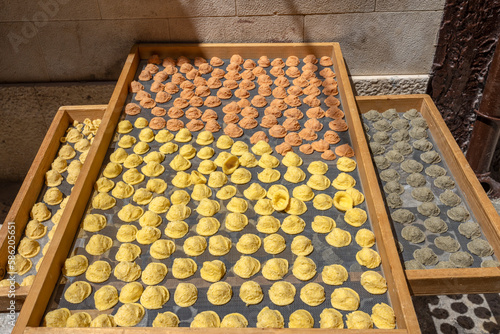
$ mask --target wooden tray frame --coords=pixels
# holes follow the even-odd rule
[[[84,177],[80,178],[75,185],[73,194],[78,194],[71,197],[42,265],[13,330],[13,334],[40,332],[70,333],[75,330],[70,328],[39,328],[40,323],[79,225],[108,148],[114,134],[114,130],[120,118],[128,92],[129,83],[133,80],[140,61],[154,54],[164,57],[178,57],[182,55],[189,57],[201,56],[208,59],[214,56],[228,58],[236,52],[246,58],[257,58],[263,55],[286,58],[292,54],[301,58],[309,54],[331,54],[338,82],[338,87],[342,100],[347,121],[351,126],[351,136],[353,148],[356,154],[367,203],[373,222],[380,222],[373,225],[386,278],[390,287],[388,291],[397,319],[398,329],[390,330],[328,330],[329,333],[375,333],[379,332],[398,333],[420,333],[420,331],[404,274],[393,239],[386,211],[383,209],[383,201],[378,188],[373,189],[370,183],[376,176],[350,84],[344,60],[338,43],[303,43],[203,44],[140,44],[133,47],[127,58],[92,147],[87,158],[90,162],[83,167],[81,173]],[[146,333],[159,331],[171,333],[185,333],[194,331],[188,328],[154,329],[133,327],[125,330],[135,333]],[[274,333],[280,331],[294,331],[302,333],[312,333],[321,329],[303,330],[283,329],[285,330],[248,328],[237,330],[246,333]],[[79,332],[122,333],[125,329],[119,328],[106,329],[102,328],[79,329]],[[222,329],[202,329],[210,333],[220,333]],[[388,236],[391,242],[384,242]]]
[[[413,95],[393,95],[369,97],[365,96],[356,97],[359,112],[364,113],[372,109],[383,111],[394,107],[399,113],[413,108],[418,110],[426,120],[432,135],[442,153],[443,157],[462,192],[484,234],[494,249],[496,255],[500,256],[500,217],[485,192],[441,116],[430,96],[423,94]],[[406,276],[413,295],[461,294],[466,293],[487,293],[500,292],[500,267],[494,268],[467,268],[443,269],[406,270]]]
[[[27,224],[32,206],[36,203],[40,192],[45,183],[45,174],[51,167],[51,165],[58,151],[60,143],[60,138],[65,134],[67,129],[75,120],[81,122],[88,118],[93,119],[102,118],[108,105],[84,105],[82,106],[64,106],[59,108],[26,176],[22,185],[8,213],[0,231],[0,277],[5,276],[5,269],[8,257],[8,222],[15,222],[15,243],[16,247],[20,240]],[[25,287],[20,287],[15,290],[15,302],[16,310],[20,309],[31,287],[27,286]],[[2,287],[0,290],[0,308],[1,312],[5,312],[11,301],[8,287]]]

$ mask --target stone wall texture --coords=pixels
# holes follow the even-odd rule
[[[79,83],[47,84],[5,85],[0,85],[0,137],[0,181],[18,181],[23,180],[30,167],[33,160],[54,117],[60,106],[69,105],[84,105],[107,104],[114,88],[115,82],[109,83],[93,83],[83,84]]]
[[[336,41],[341,43],[352,75],[374,75],[429,74],[435,49],[435,42],[441,20],[444,0],[307,0],[203,0],[153,0],[149,1],[97,0],[38,0],[29,3],[15,0],[2,0],[0,6],[0,82],[8,83],[21,82],[38,82],[116,80],[128,52],[135,42],[303,42]]]
[[[500,38],[500,0],[478,0],[472,1],[448,0],[444,9],[443,20],[439,33],[438,43],[429,81],[428,92],[431,96],[458,144],[463,151],[467,150],[476,117],[475,111],[479,109],[491,62]],[[496,180],[500,180],[500,143],[498,143],[493,158],[491,169]]]

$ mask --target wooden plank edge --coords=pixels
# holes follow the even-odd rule
[[[406,273],[413,295],[419,296],[424,295],[463,294],[490,293],[498,293],[500,290],[500,268],[496,267],[492,268],[464,268],[442,269],[407,270]]]
[[[426,94],[410,94],[398,95],[392,94],[394,95],[387,95],[365,96],[357,96],[354,98],[358,101],[384,101],[399,100],[420,99],[425,99],[423,98],[430,96]]]
[[[409,95],[392,95],[370,96],[357,96],[356,99],[360,114],[365,113],[372,109],[376,109],[383,113],[383,108],[394,108],[400,112],[403,109],[413,109],[422,110],[423,100],[425,94],[411,94]]]
[[[7,261],[8,249],[8,243],[7,239],[8,231],[8,222],[12,221],[16,222],[16,247],[25,229],[27,221],[19,216],[25,216],[29,217],[29,213],[24,213],[20,212],[23,205],[25,209],[30,206],[24,201],[33,202],[26,196],[32,192],[38,197],[41,190],[44,184],[39,179],[41,174],[45,175],[46,170],[42,168],[40,161],[45,160],[53,160],[58,148],[60,137],[56,135],[63,132],[62,128],[66,131],[72,120],[77,118],[82,120],[88,116],[95,116],[100,119],[108,105],[79,105],[77,106],[61,106],[58,110],[30,168],[20,190],[17,195],[11,207],[0,232],[0,252],[1,256],[0,263],[0,277],[5,276],[4,270]],[[24,300],[30,288],[21,287],[16,290],[16,299]],[[8,288],[0,288],[0,304],[8,302],[9,296]],[[47,148],[51,148],[54,154],[47,154]],[[66,127],[61,125],[67,123]]]
[[[126,59],[125,64],[100,125],[93,144],[90,149],[86,160],[81,169],[80,176],[74,186],[72,195],[62,215],[56,231],[28,295],[19,315],[12,333],[17,334],[23,333],[27,326],[39,326],[46,308],[59,278],[60,272],[71,246],[89,199],[109,145],[114,135],[114,129],[121,114],[122,106],[128,93],[128,87],[127,83],[130,76],[134,76],[139,62],[137,46],[133,46],[131,52]]]
[[[409,270],[405,271],[413,295],[453,294],[472,293],[494,293],[500,291],[500,268],[456,268],[452,269],[441,269]],[[442,117],[429,95],[423,94],[408,95],[360,96],[355,98],[358,101],[369,102],[392,101],[397,100],[402,101],[420,99],[428,106],[430,115],[429,120],[437,120],[437,124],[432,128],[433,134],[436,138],[446,138],[441,145],[446,145],[455,146],[452,151],[459,161],[446,161],[448,165],[453,164],[460,167],[463,166],[469,167],[464,169],[465,173],[469,174],[466,179],[472,183],[477,183],[475,187],[468,185],[464,185],[464,180],[460,180],[460,189],[473,189],[483,196],[483,200],[494,209],[493,218],[498,215],[468,164],[465,157],[453,138]],[[477,221],[482,225],[487,223],[481,220]],[[498,236],[498,233],[494,230],[493,235]],[[481,280],[481,284],[477,284],[478,280]],[[495,253],[498,254],[495,248]]]
[[[377,219],[371,222],[375,230],[378,226],[381,238],[378,242],[379,251],[385,253],[389,261],[383,264],[384,272],[387,277],[392,280],[393,285],[390,291],[391,300],[396,313],[398,323],[410,333],[420,333],[420,329],[402,265],[399,258],[391,226],[387,215],[378,183],[372,183],[363,190],[368,193],[364,200],[373,201],[373,208]],[[338,43],[334,43],[335,59],[338,64],[337,75],[342,81],[344,93],[344,112],[348,118],[352,119],[351,124],[356,127],[355,131],[351,132],[351,137],[365,154],[356,157],[363,165],[363,171],[359,171],[366,173],[367,180],[371,179],[376,180],[375,168],[374,167],[361,123],[355,99],[353,94],[345,94],[345,92],[352,92],[352,90],[343,57]]]
[[[10,312],[9,306],[10,308],[12,300],[14,303],[14,309],[19,312],[29,291],[31,287],[29,286],[23,286],[21,287],[16,287],[14,292],[10,291],[10,287],[0,287],[0,313],[6,312]]]
[[[60,108],[65,111],[69,116],[72,121],[76,120],[82,122],[87,118],[94,119],[98,118],[102,120],[102,119],[107,108],[107,105],[77,105],[73,106],[64,106]]]
[[[45,165],[52,161],[57,153],[60,136],[56,135],[62,133],[61,124],[67,124],[67,114],[62,110],[58,110],[51,125],[44,138],[18,193],[10,209],[0,230],[0,277],[4,277],[6,273],[5,269],[7,262],[9,225],[8,222],[15,222],[15,245],[17,246],[28,221],[29,215],[29,211],[35,202],[43,185],[41,182],[36,182],[36,180],[44,177],[46,171],[41,169],[40,166]]]
[[[426,95],[424,100],[429,112],[431,122],[435,125],[435,131],[438,132],[438,139],[444,147],[440,147],[441,150],[447,157],[446,161],[450,169],[454,172],[455,180],[458,184],[475,217],[477,222],[481,226],[483,233],[494,249],[497,259],[500,255],[500,217],[469,164],[463,153],[456,142],[430,97]]]
[[[94,111],[103,112],[107,109],[108,105],[109,104],[101,104],[97,105],[74,105],[62,106],[59,108],[60,110],[69,111],[81,112]]]

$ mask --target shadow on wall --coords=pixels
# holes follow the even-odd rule
[[[315,16],[307,19],[303,9],[294,0],[287,3],[286,12],[267,13],[259,15],[236,16],[236,3],[232,0],[221,0],[191,1],[180,0],[145,2],[141,3],[137,2],[113,0],[81,0],[78,4],[70,0],[43,0],[58,5],[48,9],[37,5],[30,8],[26,16],[34,21],[19,21],[15,10],[7,8],[19,6],[12,2],[6,5],[5,12],[12,12],[12,19],[0,11],[0,45],[5,46],[0,49],[0,82],[35,82],[116,80],[122,67],[125,56],[133,44],[139,42],[226,42],[230,43],[247,42],[310,42],[321,40],[326,41],[343,39],[347,46],[348,37],[359,41],[367,36],[361,32],[352,37],[338,29],[326,29],[327,33],[311,25],[306,29],[307,20],[316,20]],[[19,59],[29,59],[24,67],[19,66]],[[99,7],[89,8],[99,2]],[[248,15],[243,9],[240,15]],[[318,25],[323,26],[324,18]]]
[[[42,6],[40,2],[26,10],[26,17],[33,20],[18,19],[19,5],[12,1],[0,6],[0,83],[117,80],[127,55],[133,44],[141,42],[168,42],[172,40],[170,33],[169,21],[175,19],[170,16],[187,18],[192,14],[188,2],[179,0],[157,1],[152,4],[128,1],[124,3],[117,0],[80,0],[88,8],[79,8],[83,6],[73,0],[44,0],[43,3],[55,4],[51,6]],[[183,30],[194,31],[191,19],[183,19]],[[162,8],[154,8],[157,3],[161,3]],[[6,17],[6,13],[12,13],[12,18]],[[97,2],[101,4],[100,8],[96,6]],[[25,65],[19,66],[22,61]]]
[[[97,82],[90,84],[72,82],[46,83],[61,78],[67,81],[117,79],[130,50],[135,43],[146,42],[170,42],[168,19],[121,20],[119,27],[110,22],[117,20],[61,21],[59,15],[68,15],[67,10],[72,3],[68,2],[48,9],[38,8],[28,16],[42,19],[46,16],[55,19],[47,22],[0,23],[0,120],[0,181],[19,181],[23,180],[59,107],[65,105],[108,104],[115,83]],[[188,15],[188,9],[175,1],[169,1],[168,7],[175,6],[176,15]],[[2,83],[19,81],[46,82],[41,84],[1,85]],[[23,73],[15,69],[21,61],[24,62]],[[30,124],[27,132],[26,126],[28,119]],[[11,4],[1,5],[2,9]],[[12,192],[13,198],[17,192]]]
[[[305,16],[301,15],[299,15],[299,11],[297,9],[295,5],[295,1],[290,1],[288,5],[289,5],[290,8],[293,15],[294,20],[297,27],[301,25],[302,25],[303,29],[303,42],[306,48],[308,48],[308,45],[312,42],[308,31],[306,28],[305,21]],[[307,53],[312,54],[314,54],[312,48],[309,48]]]
[[[120,53],[116,53],[115,62],[112,67],[106,70],[107,74],[111,74],[114,78],[119,76],[115,75],[120,73],[127,55],[134,44],[143,43],[156,43],[161,44],[166,43],[170,43],[173,39],[170,28],[171,18],[157,19],[144,18],[136,21],[140,24],[134,25],[133,38],[126,38],[126,48]],[[163,8],[175,13],[175,17],[181,17],[185,18],[190,16],[190,8],[186,7],[186,2],[175,0],[170,0],[161,3],[167,8]],[[187,31],[197,32],[191,19],[188,18],[183,20],[183,24],[182,29]],[[137,3],[138,7],[142,5],[142,3]],[[154,24],[156,27],[150,30]]]

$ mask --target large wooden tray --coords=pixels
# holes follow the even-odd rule
[[[356,101],[361,114],[373,109],[381,112],[394,107],[399,113],[412,109],[418,110],[426,120],[430,131],[451,173],[454,177],[458,188],[460,188],[471,211],[487,239],[494,249],[496,255],[500,254],[500,218],[468,163],[443,120],[432,100],[428,95],[420,94],[416,95],[394,95],[370,97],[365,96],[356,97]],[[500,291],[500,267],[492,268],[469,268],[445,269],[406,270],[406,275],[413,295],[453,294],[470,293],[491,293]]]
[[[378,243],[378,247],[389,288],[388,293],[397,318],[398,329],[386,331],[375,330],[375,332],[406,333],[420,333],[412,302],[393,240],[391,229],[378,187],[372,187],[371,180],[377,179],[371,160],[352,92],[343,58],[338,43],[276,44],[182,44],[164,45],[146,44],[134,46],[128,56],[92,147],[87,158],[90,162],[81,171],[82,178],[78,180],[74,190],[75,196],[71,198],[61,219],[56,235],[42,265],[17,321],[13,333],[53,331],[69,333],[73,329],[43,329],[39,327],[64,262],[68,254],[91,193],[123,109],[127,97],[129,84],[133,80],[140,61],[156,53],[161,57],[178,57],[182,55],[191,58],[198,56],[209,58],[216,56],[226,59],[236,53],[245,58],[256,58],[266,54],[269,58],[280,57],[285,58],[293,54],[300,58],[312,53],[318,55],[331,55],[334,63],[334,69],[337,75],[338,87],[343,104],[347,122],[350,124],[352,145],[356,155],[369,213],[373,222],[379,222],[373,226]],[[123,329],[80,329],[81,332],[123,332]],[[152,328],[130,328],[126,330],[138,333],[157,331]],[[273,329],[250,329],[240,330],[249,333],[260,332],[277,332]],[[166,330],[177,333],[191,331],[185,327]],[[342,330],[342,332],[364,333],[365,331]],[[209,329],[209,332],[220,332],[220,329]],[[311,332],[316,330],[301,330],[301,332]],[[332,333],[339,332],[333,329]]]
[[[88,118],[93,120],[102,118],[107,106],[105,105],[95,105],[91,106],[66,106],[60,107],[54,118],[48,131],[17,195],[8,213],[4,223],[0,231],[0,277],[4,276],[8,255],[11,249],[8,247],[17,246],[24,232],[25,227],[29,219],[30,210],[37,200],[44,185],[44,180],[45,174],[49,169],[58,151],[60,143],[60,139],[65,133],[69,126],[75,121],[81,122]],[[15,295],[15,302],[16,309],[20,309],[27,294],[31,287],[29,285],[16,289],[15,293],[9,292],[9,287],[4,287],[0,288],[0,309],[5,312],[11,300],[10,295]],[[9,222],[15,222],[15,245],[8,240],[9,232]]]

